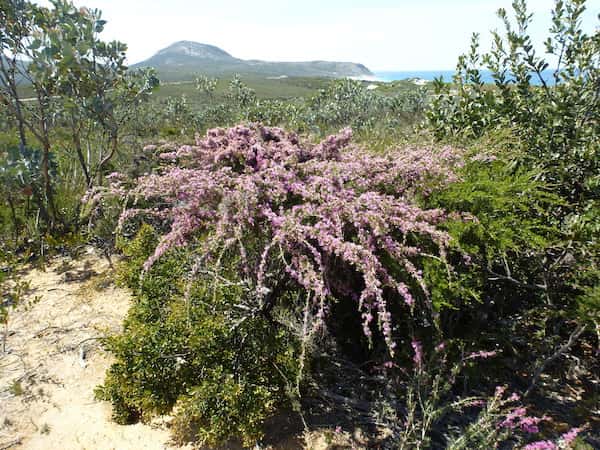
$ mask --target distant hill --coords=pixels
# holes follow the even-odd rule
[[[189,41],[179,41],[159,51],[149,59],[132,65],[131,68],[154,67],[165,80],[181,80],[190,79],[191,75],[199,73],[215,76],[222,75],[228,75],[236,73],[242,74],[263,75],[267,77],[296,76],[307,76],[337,78],[355,76],[372,76],[371,71],[362,64],[347,62],[314,61],[300,62],[272,62],[257,60],[243,60],[234,57],[220,48],[210,45]]]

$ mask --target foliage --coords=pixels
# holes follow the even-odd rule
[[[25,147],[21,148],[15,144],[10,144],[0,155],[0,192],[7,201],[9,210],[6,223],[13,225],[4,227],[6,237],[12,233],[14,245],[18,243],[26,225],[23,217],[31,216],[31,210],[34,206],[31,201],[32,198],[34,203],[38,203],[42,197],[43,185],[43,180],[41,176],[42,154],[39,150],[31,149]],[[54,175],[56,171],[56,161],[51,157],[49,161],[50,169],[50,174]],[[31,228],[28,232],[29,237],[35,234],[35,230]],[[25,213],[21,215],[19,209],[25,209]]]
[[[261,423],[287,400],[285,382],[280,373],[293,378],[297,364],[294,340],[262,317],[255,317],[233,326],[230,316],[238,301],[242,289],[235,285],[213,285],[210,276],[199,277],[185,290],[184,276],[189,267],[190,255],[180,251],[168,253],[141,277],[142,264],[154,249],[157,237],[150,225],[142,225],[134,240],[121,244],[128,258],[120,270],[121,277],[135,292],[135,301],[125,321],[123,333],[107,338],[106,345],[117,359],[108,372],[104,385],[97,390],[98,397],[113,402],[113,417],[121,424],[175,410],[174,435],[180,442],[192,440],[208,445],[215,445],[233,438],[242,438],[247,445],[261,436]]]
[[[459,307],[464,314],[470,298],[478,299],[475,308],[482,312],[482,303],[502,308],[504,313],[514,308],[521,308],[526,304],[536,300],[547,288],[547,274],[539,256],[558,241],[561,235],[557,228],[549,225],[549,211],[561,204],[561,198],[550,192],[547,186],[536,179],[536,173],[513,169],[506,159],[495,155],[478,153],[470,157],[459,173],[459,181],[436,193],[427,200],[427,205],[453,211],[463,211],[472,214],[475,220],[465,221],[460,219],[450,220],[445,223],[455,245],[467,257],[455,256],[461,265],[455,280],[448,284],[431,281],[433,303]],[[437,275],[439,269],[431,272],[425,270],[426,279]]]
[[[306,80],[302,79],[270,80],[266,87],[263,80],[255,80],[248,76],[217,80],[201,76],[196,79],[193,90],[183,85],[162,87],[162,91],[171,94],[160,102],[163,107],[153,112],[161,135],[172,137],[179,135],[191,136],[194,131],[203,132],[216,126],[231,126],[242,121],[259,122],[271,126],[279,126],[301,133],[309,133],[319,139],[348,126],[353,128],[358,138],[372,143],[374,139],[385,140],[388,145],[416,124],[421,117],[427,102],[427,89],[404,83],[398,87],[387,88],[380,83],[372,84],[355,80]],[[170,109],[171,102],[186,103],[178,110]],[[306,94],[297,97],[298,87],[306,88]]]
[[[493,240],[496,235],[501,262],[496,258],[489,259],[485,265],[499,278],[512,283],[518,288],[540,293],[557,303],[556,314],[578,309],[586,320],[595,315],[593,287],[597,279],[600,185],[598,181],[599,166],[600,98],[600,31],[587,35],[581,30],[581,18],[585,8],[585,0],[555,1],[549,37],[545,43],[546,57],[537,55],[527,29],[532,19],[524,0],[513,1],[514,26],[504,10],[499,10],[498,15],[504,24],[504,35],[494,31],[492,48],[488,53],[480,54],[477,35],[473,36],[470,52],[460,57],[453,87],[438,80],[434,85],[435,95],[427,115],[429,126],[438,139],[445,140],[451,135],[470,142],[507,130],[514,135],[512,142],[518,150],[509,156],[505,166],[518,185],[522,182],[527,183],[525,176],[535,180],[532,185],[542,182],[548,194],[545,199],[519,194],[535,229],[519,218],[517,223],[508,223],[516,215],[508,214],[499,202],[504,197],[500,191],[488,198],[496,203],[506,220],[497,215],[493,222],[487,221],[483,228]],[[515,247],[507,252],[502,241],[513,229],[523,233],[537,250],[522,258],[513,252],[518,249],[523,257],[529,247],[529,242],[514,241]],[[482,83],[481,65],[490,71],[494,85]],[[491,211],[472,211],[482,222]],[[557,60],[553,72],[548,69],[550,60]],[[483,176],[484,172],[473,167],[474,176]],[[531,232],[544,240],[531,239]],[[529,215],[538,212],[539,218]]]
[[[209,78],[203,75],[200,76],[195,79],[196,83],[196,88],[201,94],[206,96],[212,98],[217,87],[218,80],[214,78]]]
[[[459,59],[455,81],[456,93],[450,93],[450,87],[439,81],[435,84],[436,96],[428,113],[430,127],[439,138],[456,133],[477,137],[488,131],[501,127],[508,127],[522,140],[527,150],[527,165],[542,167],[544,180],[554,185],[565,198],[582,206],[588,201],[598,198],[599,148],[597,139],[600,129],[600,97],[597,92],[600,81],[600,31],[588,36],[581,29],[581,17],[585,7],[585,0],[556,1],[552,14],[552,25],[549,31],[550,35],[545,43],[546,52],[558,61],[550,79],[545,75],[550,63],[545,58],[537,55],[527,30],[532,18],[523,0],[513,2],[516,25],[511,25],[506,12],[500,8],[498,15],[505,25],[505,35],[494,32],[491,52],[480,55],[478,47],[478,36],[474,34],[470,52]],[[482,63],[491,72],[495,85],[489,86],[483,83],[479,67]],[[537,79],[541,86],[533,85],[532,78]]]
[[[119,42],[104,43],[98,36],[103,30],[105,23],[99,11],[74,7],[69,1],[57,0],[51,2],[51,8],[42,7],[23,0],[8,0],[3,3],[0,25],[0,97],[16,126],[21,156],[26,158],[26,149],[39,146],[41,157],[37,176],[41,181],[39,189],[32,190],[43,221],[50,231],[71,226],[69,208],[64,209],[62,200],[56,200],[54,196],[64,194],[61,180],[55,180],[51,171],[51,161],[58,145],[67,144],[74,153],[69,159],[79,165],[85,186],[93,185],[96,177],[100,183],[109,163],[117,152],[123,125],[133,116],[137,105],[146,100],[158,82],[152,72],[128,73],[124,63],[126,46]],[[33,98],[26,101],[20,88],[22,84],[27,84]],[[64,140],[56,135],[65,130],[69,138]],[[87,134],[87,152],[81,139]],[[36,142],[36,146],[28,145],[30,140]]]
[[[347,79],[333,81],[324,89],[307,101],[309,113],[307,122],[312,123],[314,128],[324,133],[328,133],[346,126],[350,127],[358,133],[365,133],[377,128],[382,128],[389,133],[393,133],[395,129],[418,118],[423,110],[426,102],[426,92],[421,88],[416,88],[390,96],[381,95],[374,90],[369,90],[366,84],[360,81]]]
[[[451,167],[460,157],[451,149],[407,149],[376,158],[359,149],[343,151],[349,144],[351,133],[348,129],[314,146],[303,145],[296,136],[274,128],[238,126],[229,130],[214,129],[194,146],[182,146],[177,151],[160,155],[164,160],[176,160],[179,167],[169,167],[162,173],[139,178],[132,190],[121,184],[114,186],[118,194],[142,200],[150,207],[128,209],[121,217],[122,221],[143,213],[171,222],[171,231],[163,236],[154,253],[145,264],[146,271],[169,249],[196,242],[199,234],[208,235],[199,245],[197,266],[217,264],[227,252],[239,252],[239,272],[244,274],[244,301],[248,310],[256,314],[271,310],[282,291],[292,286],[304,289],[318,318],[325,318],[331,298],[347,298],[355,302],[362,316],[364,334],[371,339],[371,325],[377,323],[391,353],[396,345],[393,338],[393,322],[387,304],[405,303],[407,314],[429,303],[429,292],[423,281],[419,265],[428,258],[444,258],[450,237],[436,226],[446,217],[439,209],[422,210],[414,202],[416,188],[421,196],[427,195],[426,182],[432,187],[445,185],[455,179]]]
[[[238,75],[235,75],[229,84],[228,96],[230,100],[240,108],[244,108],[256,102],[256,95],[254,91],[244,84]]]

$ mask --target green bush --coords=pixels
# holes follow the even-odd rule
[[[513,284],[515,290],[529,289],[534,295],[542,285],[546,297],[556,303],[558,313],[567,310],[589,311],[588,307],[577,307],[579,300],[589,305],[598,268],[600,193],[600,97],[598,91],[600,84],[600,31],[586,35],[581,28],[581,18],[585,8],[585,0],[556,0],[545,48],[548,58],[537,54],[527,30],[533,16],[528,11],[524,0],[516,0],[513,4],[515,26],[502,8],[497,12],[504,25],[504,33],[492,32],[493,47],[488,53],[480,54],[477,34],[473,36],[470,52],[459,58],[456,77],[452,86],[437,80],[434,84],[435,95],[427,114],[429,128],[438,139],[471,143],[508,132],[515,137],[505,140],[507,149],[512,146],[520,151],[508,155],[506,169],[515,182],[516,191],[487,191],[485,178],[490,174],[473,166],[468,183],[477,182],[472,187],[478,198],[467,191],[455,191],[469,186],[456,186],[444,194],[443,207],[466,208],[478,217],[482,227],[467,227],[467,231],[484,233],[475,239],[496,251],[504,268],[500,274],[493,266],[499,259],[486,257],[486,269],[496,278]],[[531,198],[531,189],[519,192],[519,187],[535,186],[539,181],[545,185],[544,191],[559,197],[561,201]],[[483,83],[482,67],[489,70],[494,81],[493,85]],[[555,58],[557,63],[553,71],[548,71],[550,58]],[[478,182],[472,177],[483,177]]]
[[[120,280],[134,289],[134,302],[124,323],[123,332],[106,339],[106,347],[117,359],[109,369],[103,386],[97,389],[97,397],[113,403],[113,418],[120,423],[147,420],[156,415],[175,412],[174,435],[178,441],[197,440],[206,445],[216,445],[238,437],[248,446],[260,438],[262,422],[288,401],[287,380],[295,380],[297,369],[297,343],[280,327],[274,326],[268,318],[260,316],[237,322],[230,316],[241,293],[239,286],[214,285],[201,276],[190,285],[186,285],[184,273],[190,269],[190,254],[182,251],[172,251],[158,262],[146,273],[142,273],[142,263],[154,250],[156,235],[150,225],[143,225],[132,242],[119,242],[127,258],[120,270]]]
[[[450,335],[476,333],[491,326],[489,321],[482,322],[481,317],[502,319],[511,313],[530,306],[539,305],[546,292],[544,252],[558,242],[562,236],[557,228],[549,225],[548,213],[562,202],[543,182],[536,181],[535,172],[513,169],[507,160],[492,153],[484,154],[478,153],[467,161],[460,173],[460,180],[437,192],[426,200],[427,207],[437,207],[449,211],[463,211],[460,215],[450,213],[444,226],[453,238],[453,246],[448,256],[454,271],[448,277],[446,264],[434,259],[424,261],[424,277],[431,291],[432,303],[441,314],[445,330]]]
[[[600,132],[600,98],[597,93],[600,82],[600,33],[597,29],[592,35],[586,35],[581,28],[581,17],[585,9],[585,0],[556,0],[552,15],[552,23],[545,46],[546,52],[559,61],[551,76],[546,73],[550,62],[536,53],[527,29],[533,16],[527,11],[525,0],[513,1],[516,28],[511,23],[505,10],[501,9],[497,12],[505,27],[504,35],[494,31],[491,51],[483,54],[479,53],[478,35],[474,35],[470,52],[460,57],[453,86],[438,81],[434,84],[435,96],[427,115],[430,128],[439,139],[458,134],[468,137],[480,137],[493,130],[508,128],[525,144],[526,152],[524,162],[542,169],[544,180],[555,185],[555,189],[576,206],[584,206],[588,201],[597,200],[600,194],[599,172],[600,150],[598,139]],[[484,84],[480,69],[482,65],[491,72],[495,85]]]

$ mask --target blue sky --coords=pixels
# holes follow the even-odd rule
[[[292,61],[316,59],[361,62],[373,70],[433,70],[454,68],[458,55],[468,49],[471,32],[481,32],[483,47],[489,45],[489,30],[502,27],[494,12],[500,7],[510,10],[511,0],[369,0],[314,0],[292,1],[264,0],[221,0],[217,1],[189,0],[75,0],[75,4],[101,9],[108,24],[102,36],[106,39],[118,39],[129,45],[129,62],[134,63],[149,57],[158,50],[177,40],[191,40],[218,46],[239,58]],[[528,4],[535,17],[530,31],[541,49],[548,28],[553,0],[529,0]],[[587,0],[588,9],[583,20],[584,28],[590,33],[599,26],[600,0]]]

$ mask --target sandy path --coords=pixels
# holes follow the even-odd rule
[[[106,261],[89,252],[75,262],[65,258],[56,259],[45,271],[32,270],[23,277],[31,282],[32,292],[27,301],[11,312],[6,354],[0,353],[0,448],[47,449],[169,449],[169,433],[164,426],[139,424],[121,427],[110,420],[110,405],[94,400],[93,390],[103,379],[110,360],[100,347],[96,338],[105,334],[107,330],[117,331],[128,308],[130,298],[127,292],[110,283],[111,272]],[[64,281],[86,271],[99,273],[84,281]],[[67,264],[73,266],[66,275],[62,272]],[[103,281],[106,286],[98,290]]]

